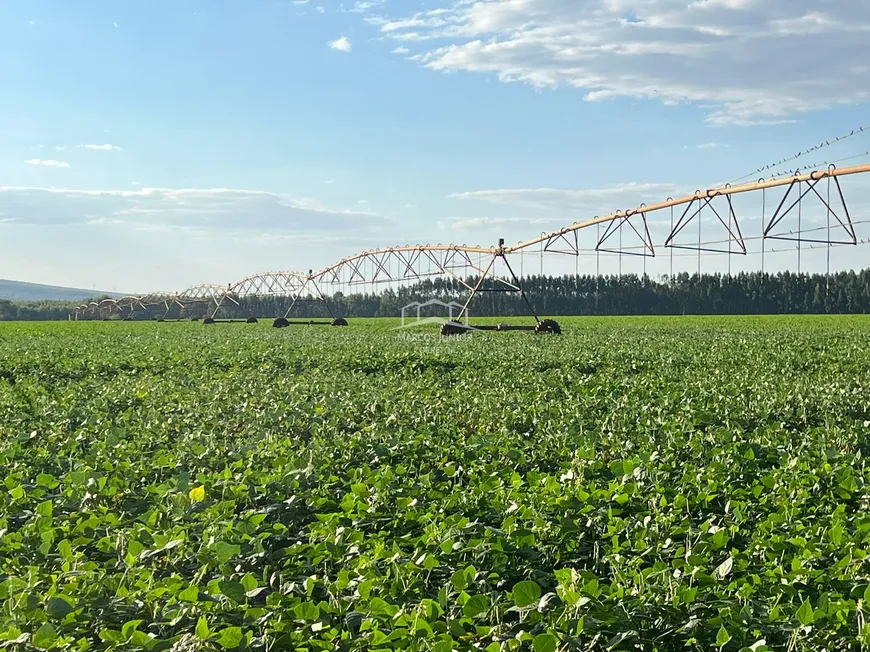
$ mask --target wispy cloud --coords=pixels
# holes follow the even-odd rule
[[[391,52],[394,54],[405,55],[410,53],[410,50],[405,47],[401,46],[396,48]]]
[[[59,145],[54,148],[58,151],[63,151],[67,148],[66,147],[62,145]]]
[[[697,145],[697,149],[713,149],[723,147],[721,143],[714,142],[702,143],[704,144]]]
[[[556,218],[517,218],[495,217],[476,217],[474,218],[450,218],[442,221],[442,225],[446,225],[455,230],[472,230],[483,229],[495,226],[518,225],[555,224],[562,223]]]
[[[364,13],[381,6],[385,3],[385,0],[358,0],[350,11],[357,13]]]
[[[101,151],[120,151],[121,149],[120,147],[110,144],[89,144],[82,146],[86,149],[96,150]]]
[[[328,42],[328,46],[332,49],[344,52],[350,52],[352,48],[351,41],[345,36],[343,36],[338,39]]]
[[[7,223],[18,225],[110,226],[138,230],[182,229],[219,234],[268,232],[311,233],[375,230],[389,223],[385,218],[365,209],[351,210],[333,209],[312,198],[295,198],[265,191],[225,188],[204,189],[136,188],[125,190],[87,190],[29,187],[0,187],[0,214],[7,216]]]
[[[867,60],[870,26],[870,6],[865,2],[824,2],[772,0],[643,0],[631,3],[626,0],[511,0],[494,1],[456,0],[438,8],[421,11],[412,9],[416,3],[395,3],[400,15],[368,17],[368,22],[378,26],[383,36],[404,42],[433,43],[416,60],[437,72],[470,71],[497,77],[498,81],[526,83],[540,89],[562,87],[577,89],[586,101],[600,101],[622,97],[653,100],[674,106],[692,101],[708,111],[708,121],[717,124],[770,124],[794,118],[797,114],[870,101],[870,67],[855,63]]]
[[[532,188],[479,190],[448,195],[449,199],[473,200],[496,204],[546,210],[562,210],[575,208],[610,209],[617,203],[624,206],[633,206],[644,200],[663,197],[674,191],[674,187],[666,184],[643,183],[629,182],[608,187],[585,189]]]
[[[25,161],[27,164],[41,166],[61,168],[69,168],[70,166],[67,162],[50,159],[41,159],[36,158]]]

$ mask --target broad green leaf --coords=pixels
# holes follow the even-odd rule
[[[206,618],[202,616],[198,619],[195,631],[196,636],[201,640],[205,640],[209,638],[211,634]]]
[[[218,635],[217,639],[217,643],[222,647],[229,650],[238,648],[244,639],[244,635],[243,630],[239,627],[229,627],[221,630]]]
[[[55,619],[62,619],[75,610],[71,599],[61,595],[57,595],[49,599],[46,604],[45,611],[48,616]]]
[[[241,554],[241,550],[240,546],[227,543],[223,541],[218,541],[213,548],[215,555],[220,562],[225,563],[231,559]]]
[[[246,592],[250,592],[258,588],[258,583],[255,577],[250,573],[246,573],[242,578],[240,582],[244,588]]]
[[[731,639],[730,635],[723,625],[721,625],[717,633],[716,642],[717,646],[722,647],[728,643]]]
[[[512,591],[514,603],[519,607],[525,607],[537,604],[542,594],[542,588],[534,581],[527,580],[516,583]]]
[[[805,599],[797,610],[796,615],[797,619],[802,625],[807,626],[811,625],[815,619],[814,610],[808,599]]]
[[[57,634],[55,628],[49,623],[44,623],[34,632],[32,640],[34,647],[45,650],[50,649],[54,646],[57,641]]]
[[[122,627],[121,632],[125,639],[129,639],[142,623],[144,621],[140,619],[135,619],[125,623]]]
[[[547,633],[543,633],[535,636],[533,642],[533,648],[534,652],[554,652],[558,644],[558,640],[554,635]]]
[[[444,634],[434,645],[432,649],[435,652],[452,652],[454,648],[455,644],[453,637],[448,634]]]
[[[43,473],[39,473],[37,476],[36,481],[38,485],[49,489],[53,489],[57,487],[59,483],[55,477],[49,474]]]
[[[62,539],[57,543],[58,552],[62,558],[66,560],[70,560],[73,558],[73,554],[72,547],[70,543],[67,539]]]
[[[196,603],[199,599],[199,590],[197,586],[190,586],[179,593],[177,597],[179,601],[185,602],[189,602]]]
[[[465,616],[472,618],[477,616],[485,612],[489,609],[490,603],[488,596],[478,594],[471,597],[464,605],[462,611]]]
[[[148,635],[148,633],[138,630],[132,632],[130,639],[132,645],[142,648],[150,648],[152,641],[152,637]]]
[[[123,632],[116,630],[107,628],[100,631],[99,634],[100,639],[106,642],[113,643],[123,643],[128,639],[121,633]]]
[[[244,585],[238,582],[224,581],[219,581],[219,587],[222,594],[228,597],[237,603],[244,603],[246,600],[246,591]]]

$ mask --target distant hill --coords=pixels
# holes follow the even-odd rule
[[[123,294],[93,290],[63,287],[0,279],[0,299],[16,301],[42,301],[46,300],[65,301],[81,301],[95,297],[121,297]]]

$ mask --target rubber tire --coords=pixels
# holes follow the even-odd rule
[[[535,328],[535,333],[546,333],[560,335],[561,333],[561,326],[554,320],[548,319],[544,319],[537,324]]]

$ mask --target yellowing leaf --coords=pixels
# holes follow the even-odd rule
[[[195,502],[199,502],[204,500],[206,495],[204,486],[198,486],[190,490],[188,495],[191,501]]]

